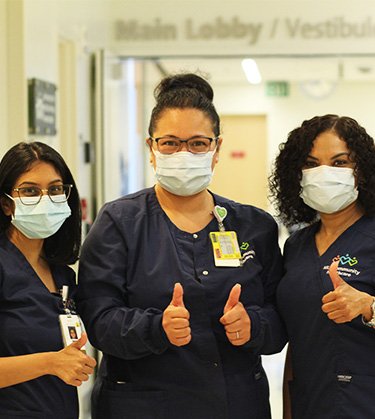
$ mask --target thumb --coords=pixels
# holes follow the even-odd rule
[[[339,261],[335,261],[331,263],[331,264],[328,271],[334,288],[335,289],[341,285],[345,283],[345,282],[339,275],[337,271]]]
[[[235,284],[231,290],[229,295],[228,299],[224,308],[224,314],[230,310],[237,304],[238,304],[241,292],[241,285],[239,284]]]
[[[79,350],[86,344],[87,340],[87,334],[84,332],[83,332],[80,338],[76,341],[69,345],[71,347],[77,348]]]
[[[176,283],[174,287],[173,296],[172,295],[171,305],[175,306],[176,307],[186,307],[184,306],[183,297],[183,288],[181,284],[180,283]]]

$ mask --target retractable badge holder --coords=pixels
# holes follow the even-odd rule
[[[210,237],[213,249],[213,253],[215,262],[215,266],[222,267],[238,267],[242,266],[241,259],[242,258],[238,243],[236,231],[226,231],[223,222],[227,215],[227,209],[216,204],[213,211],[213,214],[218,222],[219,230],[218,232],[210,232]]]
[[[69,287],[65,285],[62,288],[62,300],[65,314],[59,314],[59,320],[64,346],[67,346],[78,340],[81,336],[83,331],[83,325],[79,316],[71,311],[68,306],[68,299]],[[80,349],[85,351],[85,345]]]
[[[218,222],[220,232],[224,232],[225,230],[225,228],[223,222],[227,215],[227,211],[226,208],[216,205],[214,208],[213,213]]]

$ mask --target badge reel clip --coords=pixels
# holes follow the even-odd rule
[[[215,266],[220,267],[242,267],[242,258],[238,243],[237,235],[235,231],[226,231],[223,222],[227,215],[227,209],[216,204],[213,211],[213,214],[218,221],[219,231],[215,232],[210,232],[210,238],[212,243]]]
[[[79,339],[84,331],[82,322],[79,316],[71,311],[68,307],[68,297],[69,287],[65,285],[62,288],[62,300],[65,314],[59,314],[59,320],[64,346],[68,346]],[[85,351],[85,345],[80,349]]]

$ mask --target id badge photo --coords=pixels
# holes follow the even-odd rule
[[[68,346],[79,339],[81,336],[83,331],[83,327],[79,316],[75,314],[59,314],[59,320],[63,341],[65,347]],[[80,349],[85,351],[85,345]]]

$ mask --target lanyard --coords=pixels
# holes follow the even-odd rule
[[[68,300],[69,286],[65,285],[63,285],[62,290],[62,297],[63,307],[66,314],[70,314],[71,312],[68,307]]]

